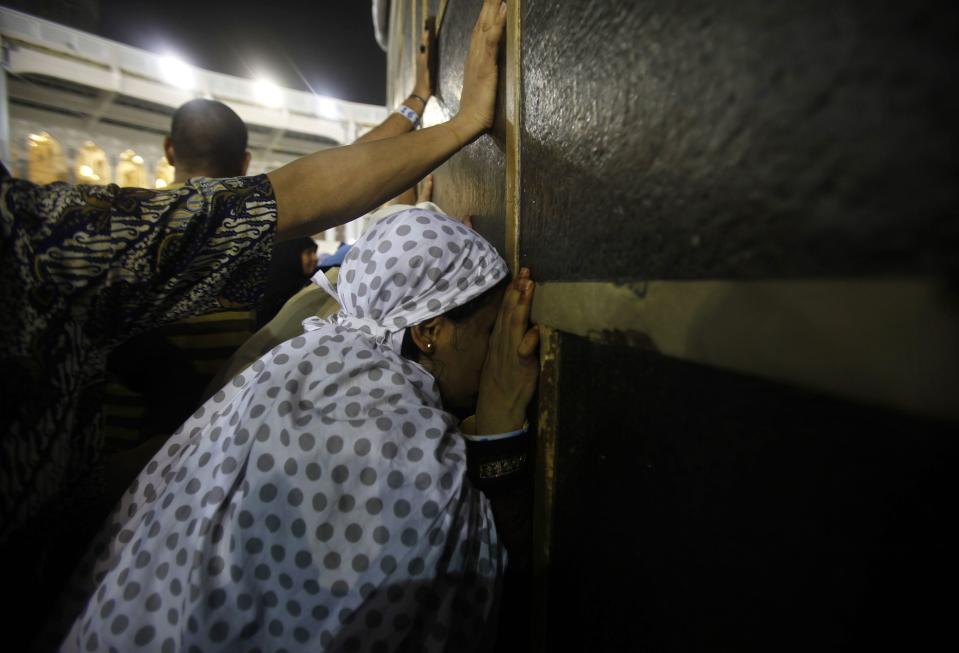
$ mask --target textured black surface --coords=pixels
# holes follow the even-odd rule
[[[505,141],[501,128],[483,136],[454,156],[434,173],[434,201],[450,214],[460,217],[473,215],[475,228],[500,251],[504,254],[505,232]],[[463,68],[473,27],[482,3],[450,1],[440,30],[439,51],[439,83],[436,95],[440,111],[432,115],[443,121],[457,112],[463,82]]]
[[[959,233],[956,149],[959,108],[952,71],[959,11],[950,4],[807,0],[791,3],[756,0],[607,2],[524,0],[521,260],[539,281],[794,277],[954,273]],[[563,336],[555,526],[549,586],[546,651],[749,651],[955,648],[953,589],[959,580],[953,522],[957,449],[956,428],[892,414],[641,351]],[[503,116],[495,129],[436,170],[434,200],[455,215],[475,214],[478,230],[503,251],[505,183]],[[468,40],[480,2],[450,0],[439,43],[439,85],[428,118],[434,124],[457,111]],[[536,618],[525,585],[527,573],[522,487],[512,512],[500,525],[516,562],[508,577],[499,650],[526,650],[525,625]],[[412,86],[412,32],[402,59],[402,95]]]
[[[472,214],[475,227],[502,255],[505,251],[505,128],[501,120],[493,130],[462,150],[435,171],[433,201],[446,212],[459,218]],[[439,35],[437,81],[433,100],[423,123],[428,126],[447,120],[458,110],[463,81],[463,68],[472,31],[482,3],[451,0],[448,4]],[[413,38],[411,12],[415,10],[418,21],[422,14],[421,2],[406,2],[403,10],[406,47],[399,62],[397,81],[391,95],[398,102],[405,98],[414,85],[413,46],[418,47],[419,33]],[[439,4],[436,0],[431,0],[429,10],[434,13]]]
[[[551,651],[719,651],[952,650],[958,642],[952,624],[957,604],[954,589],[959,578],[954,520],[957,450],[956,427],[900,417],[623,347],[602,346],[571,336],[563,336],[560,419],[555,526],[548,624]]]
[[[959,40],[959,9],[955,3],[828,0],[771,3],[766,0],[650,0],[626,2],[524,0],[522,48],[524,95],[522,259],[540,280],[797,277],[854,274],[938,273],[952,266],[959,241],[957,138],[959,107],[954,68]]]

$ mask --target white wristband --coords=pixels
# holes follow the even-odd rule
[[[419,122],[420,118],[418,114],[413,110],[405,105],[401,104],[395,111],[394,113],[398,113],[407,119],[413,124],[413,128],[415,129]]]
[[[463,435],[466,440],[473,442],[485,442],[503,440],[522,435],[528,431],[529,424],[527,420],[521,429],[505,433],[484,435],[472,435],[464,433]]]

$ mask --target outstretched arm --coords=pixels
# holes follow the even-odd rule
[[[421,120],[427,104],[431,96],[434,85],[431,76],[431,60],[435,52],[435,19],[430,16],[421,35],[420,45],[416,57],[416,76],[413,91],[402,103],[417,114]],[[412,131],[413,125],[409,120],[396,112],[391,112],[384,121],[356,140],[355,143],[369,142],[400,135]]]
[[[297,160],[269,174],[277,205],[277,238],[284,239],[320,232],[356,218],[406,189],[492,126],[495,107],[497,71],[496,54],[506,21],[506,4],[497,0],[485,0],[473,32],[464,72],[464,83],[459,112],[449,121],[436,126],[394,137],[325,150]]]

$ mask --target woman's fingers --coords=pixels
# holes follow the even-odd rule
[[[539,369],[536,353],[539,343],[539,327],[528,327],[533,295],[535,287],[528,269],[523,267],[507,286],[499,313],[491,335],[481,381],[477,406],[477,426],[481,429],[492,429],[484,432],[497,432],[514,428],[522,422],[525,411],[535,390]]]
[[[525,334],[517,350],[518,356],[525,358],[533,356],[536,352],[539,342],[539,329],[537,325],[533,325]]]
[[[523,267],[517,277],[512,280],[506,289],[492,337],[496,340],[497,345],[501,347],[504,355],[515,355],[527,331],[534,287],[533,283],[529,278],[529,270]]]
[[[526,331],[531,307],[534,285],[530,279],[526,278],[520,278],[517,283],[518,291],[518,297],[515,306],[512,311],[510,324],[513,337],[518,341]]]
[[[495,49],[498,44],[501,35],[506,23],[507,17],[507,7],[506,2],[500,2],[496,10],[492,32],[495,33],[490,35],[489,41]]]
[[[499,319],[503,322],[504,326],[509,323],[509,320],[520,298],[521,293],[519,287],[520,278],[514,278],[508,285],[505,291],[501,307]]]

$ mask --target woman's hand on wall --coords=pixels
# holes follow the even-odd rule
[[[537,354],[539,339],[538,328],[534,325],[530,328],[529,319],[534,287],[527,268],[523,268],[517,277],[508,285],[490,340],[479,388],[476,413],[476,429],[479,434],[503,433],[523,428],[527,407],[535,390],[539,372],[539,362]]]
[[[497,64],[497,52],[506,22],[506,3],[499,0],[485,0],[473,31],[464,69],[464,79],[459,110],[452,122],[457,123],[473,138],[491,127],[494,119],[498,69]]]

